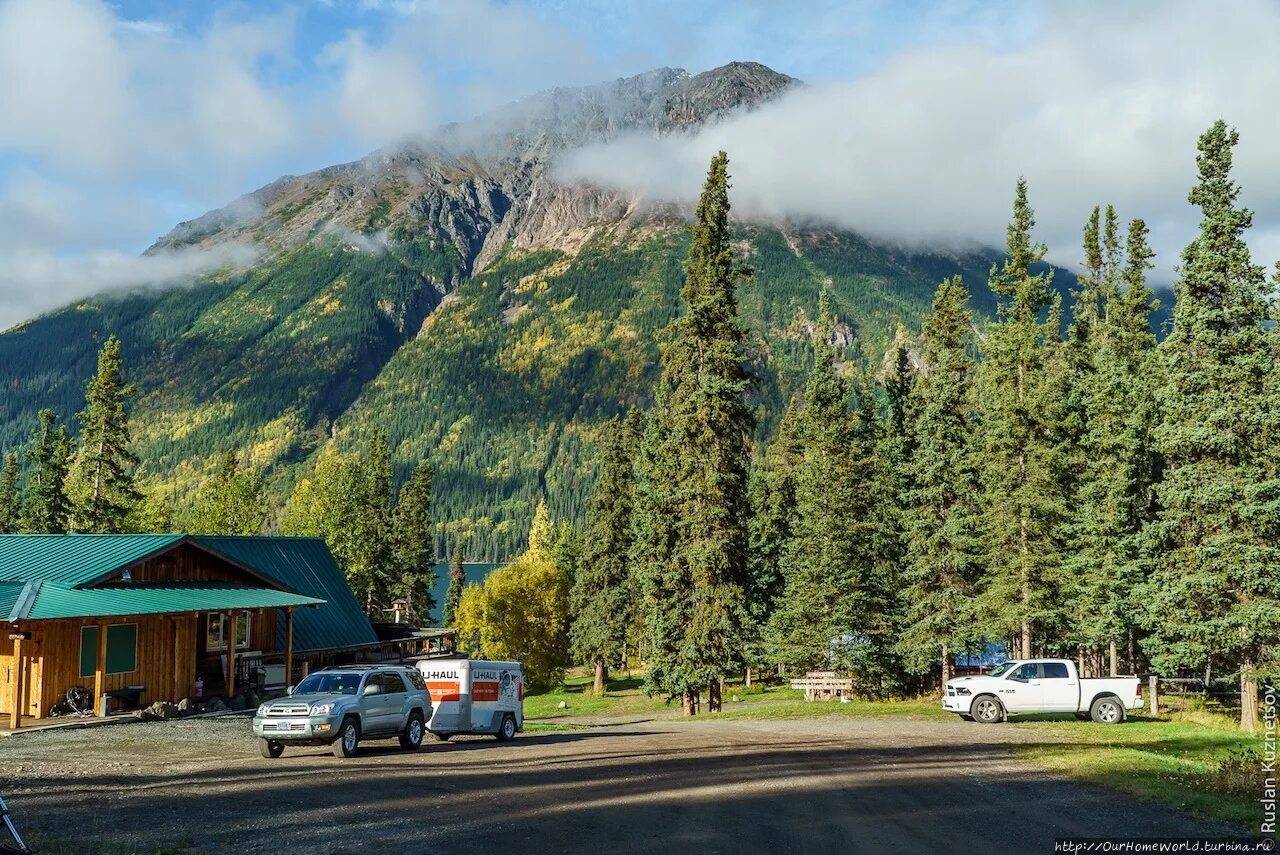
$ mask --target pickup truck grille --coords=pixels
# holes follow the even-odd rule
[[[946,689],[946,694],[949,696],[955,696],[956,694],[954,687],[948,686]]]
[[[301,705],[276,705],[268,708],[267,712],[267,716],[290,716],[307,715],[309,711],[309,707],[305,704]]]

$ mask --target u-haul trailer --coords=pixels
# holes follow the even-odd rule
[[[523,727],[523,675],[521,663],[463,659],[431,659],[418,661],[417,666],[425,680],[431,695],[433,710],[427,729],[441,739],[447,739],[455,734],[493,734],[500,740],[512,739]]]

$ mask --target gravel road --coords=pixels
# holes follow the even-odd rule
[[[320,748],[291,749],[278,761],[260,759],[244,718],[151,723],[25,735],[0,740],[0,787],[28,841],[54,852],[153,852],[164,846],[198,852],[341,853],[646,853],[660,851],[711,853],[807,853],[1052,852],[1055,836],[1175,836],[1208,834],[1211,830],[1172,810],[1046,774],[1013,760],[1008,745],[1041,738],[1026,729],[933,720],[824,718],[764,721],[654,721],[581,730],[528,733],[507,744],[479,738],[429,743],[417,754],[404,754],[391,742],[369,743],[358,757],[342,762]]]

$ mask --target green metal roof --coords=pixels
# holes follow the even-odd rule
[[[25,582],[0,582],[0,620],[12,612],[21,594],[26,586]]]
[[[294,646],[299,651],[320,650],[372,643],[378,640],[369,621],[352,593],[343,573],[322,538],[304,537],[219,537],[199,536],[192,539],[209,550],[249,567],[299,593],[321,598],[327,602],[321,608],[300,610],[294,614]],[[283,615],[277,637],[283,639]]]
[[[0,535],[0,581],[44,581],[67,586],[79,585],[108,574],[117,569],[134,564],[157,552],[165,549],[184,538],[183,534],[72,535]]]
[[[11,621],[215,611],[319,605],[325,601],[317,598],[242,584],[193,582],[187,583],[131,584],[89,589],[79,589],[48,583],[35,583],[34,597],[18,597],[5,618]]]

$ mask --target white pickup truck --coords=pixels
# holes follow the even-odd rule
[[[1141,681],[1135,675],[1103,678],[1080,678],[1074,662],[1062,658],[1005,661],[984,675],[959,677],[946,682],[942,700],[943,709],[968,719],[989,724],[1005,720],[1008,715],[1024,713],[1072,713],[1080,718],[1106,724],[1115,724],[1124,720],[1128,711],[1143,708]]]

